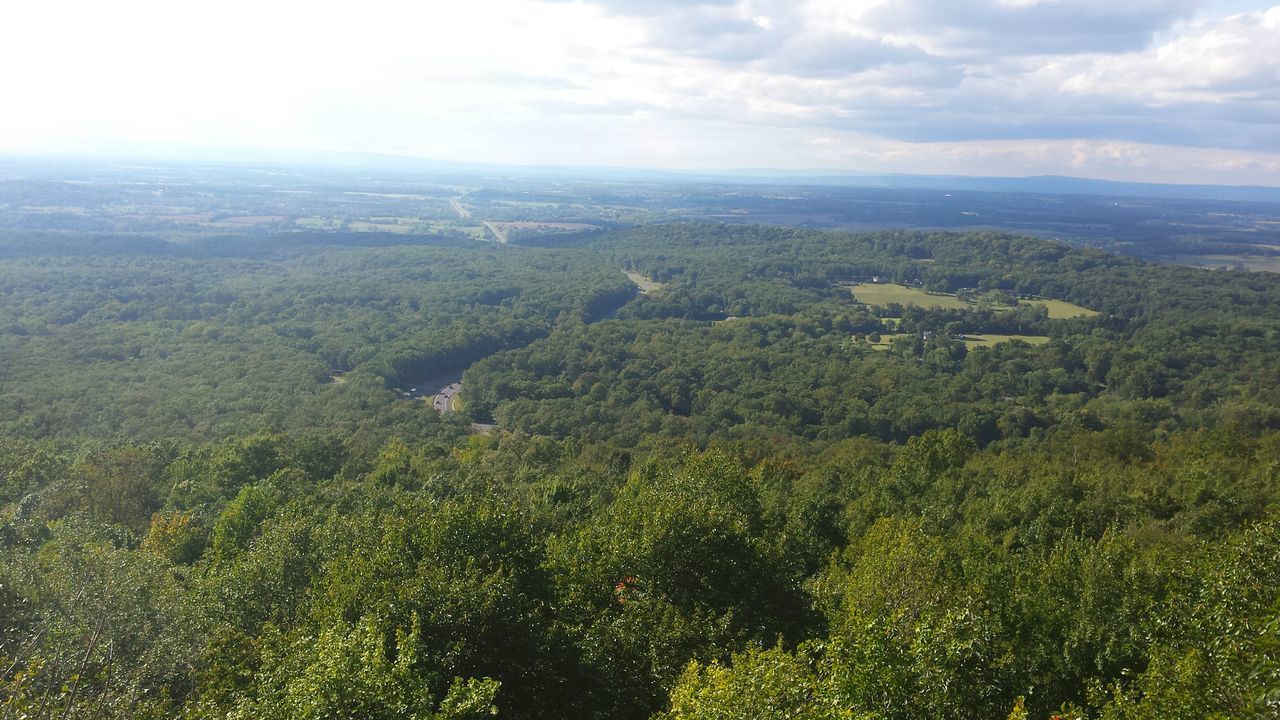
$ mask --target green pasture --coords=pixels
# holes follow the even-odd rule
[[[1007,335],[987,333],[965,335],[963,341],[968,349],[973,349],[978,347],[991,346],[1001,343],[1018,340],[1033,345],[1041,345],[1049,342],[1050,337],[1044,336],[1020,335]]]
[[[855,299],[868,305],[884,307],[896,303],[902,305],[912,305],[929,309],[975,309],[977,304],[962,300],[951,294],[929,292],[922,289],[897,284],[877,283],[866,283],[853,286],[851,289]],[[1020,304],[1032,304],[1047,307],[1050,319],[1064,319],[1095,316],[1097,312],[1065,301],[1044,299],[1019,300]],[[1012,309],[1006,306],[997,306],[993,308],[998,311]]]

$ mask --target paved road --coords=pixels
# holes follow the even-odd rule
[[[505,231],[500,230],[495,224],[489,221],[484,221],[483,223],[494,235],[498,242],[505,244],[508,242],[508,237]]]
[[[461,219],[471,219],[471,212],[466,208],[456,199],[451,199],[449,202],[454,211],[458,213]]]
[[[456,395],[461,387],[461,382],[454,382],[441,389],[432,399],[433,408],[442,415],[448,415],[455,411],[454,403]],[[470,427],[472,432],[486,434],[495,431],[496,425],[483,423],[471,423]]]
[[[454,399],[461,387],[461,382],[454,382],[439,390],[433,398],[432,401],[433,408],[439,413],[443,415],[453,412],[453,408]]]

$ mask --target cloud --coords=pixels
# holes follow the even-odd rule
[[[746,9],[731,5],[694,5],[690,6],[675,6],[647,18],[649,47],[676,53],[731,62],[755,60],[772,53],[787,38],[787,29],[778,27],[772,17],[752,14]]]
[[[871,40],[898,47],[909,45],[931,55],[974,58],[1003,56],[1126,52],[1146,47],[1154,38],[1212,3],[1207,0],[966,0],[751,0],[685,3],[665,1],[600,0],[591,3],[605,12],[629,16],[651,23],[650,43],[657,47],[707,56],[746,59],[745,53],[722,53],[718,47],[751,47],[762,51],[777,48],[791,41],[820,37]]]
[[[1092,58],[1060,84],[1062,89],[1075,94],[1124,94],[1152,104],[1268,98],[1273,100],[1280,85],[1280,54],[1276,50],[1276,41],[1280,36],[1280,5],[1265,12],[1238,14],[1215,22],[1200,22],[1179,28],[1177,35],[1160,44],[1140,52]]]
[[[823,76],[846,75],[881,66],[929,62],[929,55],[916,48],[891,45],[881,40],[826,33],[818,33],[811,35],[802,35],[790,38],[779,46],[775,54],[763,65],[770,71],[788,73],[803,76]]]
[[[688,73],[681,85],[696,90],[672,101],[678,115],[720,116],[767,124],[811,124],[912,142],[939,142],[1012,139],[1081,139],[1280,151],[1280,55],[1270,48],[1280,30],[1280,7],[1210,20],[1187,20],[1203,3],[1190,0],[1134,0],[1124,3],[1100,1],[998,0],[960,4],[938,0],[851,3],[814,0],[785,7],[761,2],[671,11],[649,19],[651,46],[666,52],[663,61]],[[689,14],[720,18],[723,22],[685,23],[658,42],[651,39]],[[778,19],[766,30],[748,19],[758,12]],[[702,66],[688,66],[682,57],[705,61]]]
[[[735,7],[739,0],[593,0],[592,4],[603,8],[612,13],[635,16],[647,16],[660,15],[671,11],[692,8],[717,7]]]
[[[1101,165],[1113,165],[1128,168],[1147,168],[1151,162],[1150,150],[1143,146],[1119,142],[1091,143],[1084,141],[1076,141],[1072,147],[1072,167],[1077,169]]]
[[[1199,0],[990,0],[977,0],[962,3],[945,0],[905,0],[880,3],[860,15],[858,23],[874,30],[918,37],[921,43],[936,53],[968,56],[1068,54],[1129,51],[1145,47],[1153,37],[1205,4]]]
[[[465,4],[370,0],[359,7],[322,0],[226,0],[218,12],[159,0],[49,0],[15,5],[0,31],[0,63],[23,71],[0,75],[0,90],[13,112],[0,114],[0,149],[123,143],[204,143],[412,153],[454,159],[636,165],[842,167],[905,171],[1148,174],[1186,170],[1175,154],[1255,182],[1274,170],[1280,143],[1280,10],[1251,0],[733,0],[694,2],[667,0],[474,0]]]

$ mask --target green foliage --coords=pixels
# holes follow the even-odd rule
[[[839,711],[819,696],[817,672],[805,659],[776,647],[768,650],[753,648],[741,653],[735,653],[729,667],[715,662],[705,666],[693,663],[686,669],[671,697],[670,710],[656,717],[666,720],[754,720],[760,718],[776,718],[790,720],[824,720],[854,716]]]
[[[154,515],[149,529],[140,546],[142,550],[156,554],[175,564],[192,564],[202,553],[206,543],[206,534],[203,529],[195,525],[192,512],[172,511]]]
[[[0,582],[8,591],[6,616],[23,606],[39,611],[27,616],[24,629],[0,648],[10,672],[0,678],[0,694],[6,714],[37,717],[56,714],[63,717],[146,717],[171,708],[173,692],[183,687],[190,660],[199,646],[203,618],[189,605],[166,560],[119,547],[118,534],[76,517],[58,522],[51,528],[49,540],[35,553],[11,553],[0,566]]]
[[[274,488],[269,484],[244,487],[221,513],[213,527],[211,549],[214,557],[223,560],[230,559],[247,548],[250,540],[256,535],[263,522],[272,515],[277,505],[277,500]]]
[[[1274,669],[1280,660],[1274,638],[1275,607],[1280,598],[1280,526],[1273,522],[1248,528],[1204,558],[1205,569],[1197,578],[1197,587],[1186,595],[1192,601],[1185,612],[1172,616],[1179,625],[1151,650],[1151,664],[1131,680],[1111,683],[1097,692],[1105,702],[1102,718],[1126,718],[1245,716],[1265,717],[1274,710]]]
[[[322,720],[332,719],[369,720],[408,718],[415,720],[474,720],[497,713],[493,703],[499,684],[492,680],[465,680],[457,677],[439,704],[433,694],[434,679],[421,673],[418,629],[391,633],[395,640],[387,644],[389,630],[377,616],[365,616],[347,631],[341,625],[324,628],[319,635],[278,640],[280,649],[268,648],[255,684],[255,695],[241,700],[226,717],[239,719]]]
[[[677,468],[654,465],[635,472],[610,505],[582,530],[552,543],[550,563],[560,576],[563,601],[574,618],[585,658],[618,691],[613,712],[626,717],[643,716],[656,709],[690,657],[713,658],[724,645],[737,646],[747,639],[774,640],[779,634],[796,635],[804,624],[804,606],[793,567],[777,555],[749,470],[720,453],[702,456],[686,456]]]
[[[660,718],[1270,717],[1280,696],[1279,433],[1280,280],[1244,273],[1210,275],[994,234],[836,233],[678,224],[586,237],[553,249],[398,239],[365,247],[323,235],[264,248],[245,237],[177,246],[159,240],[25,248],[0,262],[9,293],[0,300],[0,549],[0,706],[6,717],[213,717]],[[999,300],[1012,294],[1063,298],[1102,311],[1096,318],[1050,319],[1042,309],[864,307],[840,283],[871,276]],[[499,425],[483,436],[390,388],[464,368],[464,412]],[[1048,343],[965,348],[963,333],[1048,336]],[[633,268],[665,286],[636,297],[618,268]],[[878,333],[898,337],[887,350],[866,342]]]
[[[310,619],[319,628],[358,622],[367,613],[375,613],[397,627],[416,631],[419,663],[444,677],[491,677],[503,683],[498,703],[523,717],[548,712],[559,700],[546,694],[545,685],[556,676],[559,660],[551,654],[549,581],[541,570],[541,548],[530,534],[527,520],[520,512],[497,502],[470,499],[438,502],[404,501],[379,511],[329,523],[325,532],[341,538],[343,543],[325,563],[313,585]]]
[[[566,326],[522,349],[497,354],[472,366],[466,376],[467,411],[523,432],[585,437],[635,446],[655,434],[695,440],[791,435],[813,440],[865,434],[899,443],[930,429],[959,428],[980,445],[1026,437],[1091,410],[1092,420],[1117,428],[1112,453],[1124,460],[1160,419],[1194,427],[1214,427],[1220,416],[1239,413],[1262,425],[1280,427],[1280,414],[1267,398],[1276,375],[1280,283],[1267,275],[1217,276],[994,234],[819,233],[773,228],[670,225],[608,235],[586,248],[670,283],[659,293],[640,297],[618,314],[625,322]],[[1050,319],[1035,306],[1011,310],[860,307],[838,283],[869,275],[912,281],[950,291],[962,287],[1068,299],[1103,312],[1095,318]],[[1015,342],[967,351],[959,338],[965,334],[1046,335],[1051,341],[1035,346]],[[898,335],[891,352],[874,352],[864,338],[873,333]],[[1163,406],[1166,417],[1132,424],[1127,412]]]
[[[122,243],[102,252],[67,253],[65,246],[30,238],[0,260],[0,346],[4,392],[0,394],[0,431],[26,438],[123,436],[141,439],[170,438],[198,441],[243,434],[246,428],[349,429],[364,425],[417,432],[440,423],[429,407],[395,402],[390,387],[460,370],[484,356],[546,335],[562,312],[584,319],[600,312],[600,305],[629,298],[631,284],[613,268],[562,252],[522,248],[499,252],[478,243],[402,241],[392,246],[345,247],[337,236],[310,248],[284,243],[248,243],[243,249],[209,244]]]

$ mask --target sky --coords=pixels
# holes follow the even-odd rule
[[[224,0],[202,3],[153,0],[21,0],[0,8],[0,152],[27,154],[166,155],[251,148],[391,154],[458,162],[724,170],[742,168],[1008,176],[1054,174],[1130,181],[1280,185],[1280,4],[1247,0],[559,0],[360,0]]]

